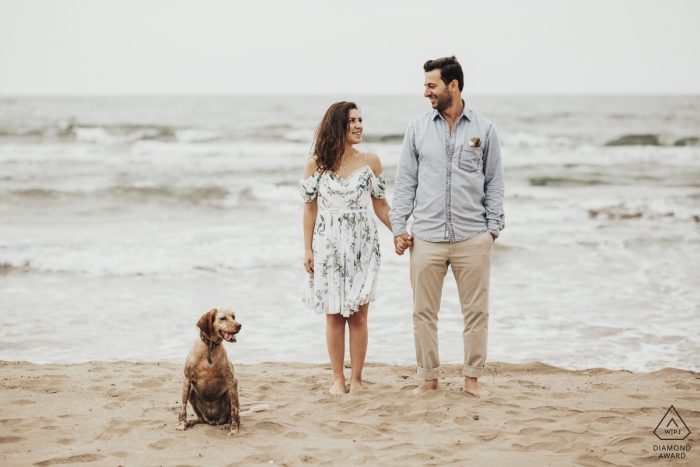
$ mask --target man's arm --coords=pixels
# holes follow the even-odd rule
[[[407,233],[406,225],[408,219],[413,212],[417,186],[418,182],[418,154],[415,145],[415,134],[412,121],[407,128],[396,174],[393,204],[389,214],[390,219],[394,236],[396,237]]]
[[[484,173],[485,177],[484,186],[485,199],[484,204],[486,211],[487,228],[492,234],[494,238],[499,236],[500,232],[505,226],[505,219],[503,207],[504,189],[504,174],[502,162],[500,143],[496,127],[492,125],[487,135],[487,140],[484,149]]]

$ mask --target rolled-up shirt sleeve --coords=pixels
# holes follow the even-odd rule
[[[400,157],[396,175],[393,204],[389,214],[394,237],[407,233],[407,223],[408,219],[413,212],[418,182],[418,154],[415,145],[415,135],[412,122],[407,128]]]
[[[504,190],[504,173],[502,161],[501,150],[498,134],[496,127],[492,125],[488,131],[484,154],[484,204],[486,212],[487,229],[497,237],[505,227],[505,218],[503,206]]]

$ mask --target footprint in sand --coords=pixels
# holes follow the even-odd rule
[[[148,389],[154,389],[159,388],[163,386],[163,382],[160,381],[160,379],[152,379],[141,382],[137,382],[131,384],[137,388]]]
[[[102,408],[108,410],[114,410],[122,408],[126,405],[124,402],[112,402],[103,406]]]
[[[538,407],[532,408],[531,411],[541,414],[560,413],[566,410],[566,408],[560,408],[549,406],[540,406]]]
[[[255,431],[260,430],[270,431],[276,433],[280,433],[284,431],[284,427],[280,424],[275,422],[269,421],[263,421],[255,424],[254,427]]]
[[[16,443],[21,441],[25,438],[20,437],[16,437],[10,436],[12,437],[0,437],[0,444],[7,444]]]
[[[323,464],[320,459],[310,456],[306,454],[301,454],[303,455],[299,455],[299,459],[300,459],[302,463],[308,464],[319,465],[323,465]]]
[[[20,399],[22,400],[18,400],[14,401],[14,404],[21,405],[27,405],[34,404],[37,402],[32,400]]]
[[[680,383],[673,384],[673,387],[677,389],[686,390],[691,389],[694,387],[690,385],[682,382],[678,382]]]
[[[474,418],[469,416],[464,416],[466,417],[457,417],[454,419],[454,423],[461,426],[465,426],[474,424],[476,422]]]
[[[545,430],[542,429],[537,427],[529,427],[523,429],[518,432],[519,435],[532,435],[537,434]]]
[[[340,404],[341,406],[343,411],[347,411],[353,409],[358,409],[366,407],[368,404],[368,402],[360,400],[354,399],[349,399],[344,401]]]
[[[385,402],[387,401],[392,402],[396,399],[394,394],[388,394],[383,391],[391,390],[391,386],[381,386],[377,389],[379,389],[379,393],[375,395],[370,397],[370,400],[380,402]]]
[[[80,463],[93,462],[104,458],[104,456],[93,454],[82,454],[68,457],[60,458],[54,458],[44,461],[33,464],[40,467],[55,465],[71,464],[76,463]]]
[[[297,406],[301,405],[303,401],[302,398],[298,397],[291,401],[281,405],[276,405],[277,409],[282,409],[284,408]]]
[[[149,444],[148,447],[152,449],[159,450],[164,450],[172,447],[178,444],[179,442],[178,440],[171,438],[165,438],[157,441],[157,442]]]
[[[7,426],[14,426],[22,424],[24,421],[24,419],[4,419],[0,420],[0,425]]]
[[[275,458],[279,459],[279,458],[283,456],[273,455],[275,454],[265,455],[256,454],[245,457],[241,461],[241,465],[275,465]]]
[[[396,444],[388,447],[384,447],[383,450],[388,451],[397,451],[406,452],[411,451],[416,449],[416,445],[415,444],[403,443],[399,443],[401,444]]]
[[[645,439],[640,437],[626,437],[619,440],[615,441],[612,442],[613,445],[623,445],[641,443],[645,441]]]
[[[592,421],[607,424],[621,424],[626,425],[632,422],[629,419],[625,417],[615,417],[603,416],[605,417],[600,417]]]

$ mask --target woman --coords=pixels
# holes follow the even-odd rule
[[[377,155],[357,151],[353,146],[361,142],[363,127],[358,107],[353,102],[337,102],[328,109],[316,132],[312,155],[307,165],[304,180],[300,181],[302,196],[305,202],[303,222],[305,248],[304,265],[308,274],[303,301],[318,313],[326,313],[326,338],[334,379],[330,393],[337,396],[347,392],[343,368],[345,352],[345,327],[348,323],[351,365],[350,392],[362,388],[362,373],[368,341],[367,318],[369,304],[374,298],[380,262],[379,240],[375,222],[369,211],[370,201],[378,218],[391,230],[388,214],[390,207],[385,198],[385,186],[380,159]]]

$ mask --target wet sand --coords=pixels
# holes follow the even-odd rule
[[[457,465],[580,466],[700,465],[700,373],[670,369],[645,374],[597,369],[570,371],[538,363],[520,364],[491,363],[481,381],[492,394],[484,401],[461,393],[460,368],[454,365],[445,366],[441,389],[416,398],[410,391],[420,383],[412,367],[369,364],[365,371],[366,389],[337,399],[326,394],[332,380],[329,365],[275,363],[236,366],[243,411],[256,404],[269,404],[270,410],[243,416],[240,434],[232,438],[216,427],[198,425],[182,433],[175,430],[181,395],[182,365],[129,362],[37,365],[25,362],[0,362],[2,377],[0,381],[0,465],[7,466],[91,465],[113,466],[386,465]],[[684,441],[659,441],[653,432],[672,403],[692,433]],[[685,458],[660,459],[654,445],[676,445],[684,449]]]

